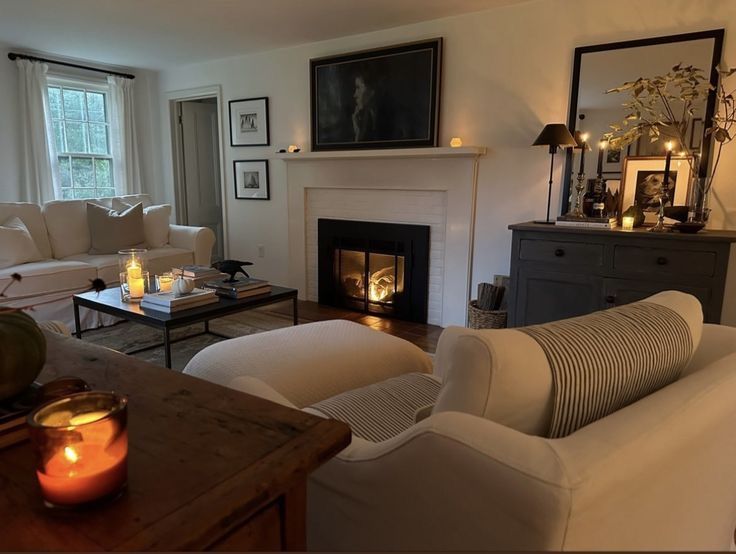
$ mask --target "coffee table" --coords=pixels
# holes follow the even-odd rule
[[[42,383],[68,374],[82,378],[97,390],[113,390],[129,396],[128,415],[128,489],[119,499],[86,509],[53,511],[44,506],[36,478],[34,453],[28,441],[0,450],[0,551],[189,551],[218,550],[243,551],[306,550],[306,501],[308,475],[351,443],[350,429],[344,424],[305,413],[133,358],[100,346],[47,332],[47,362],[38,380]]]
[[[79,313],[79,308],[83,307],[158,329],[163,330],[163,342],[158,344],[128,352],[126,354],[133,354],[161,346],[165,348],[165,366],[171,369],[171,344],[176,342],[205,334],[226,338],[230,337],[210,331],[209,326],[210,320],[262,306],[289,300],[293,301],[293,326],[298,324],[297,290],[273,285],[271,291],[266,294],[239,299],[220,298],[217,302],[171,313],[162,312],[141,307],[139,303],[123,302],[117,287],[104,290],[98,293],[93,291],[73,295],[74,314],[77,339],[82,337]],[[205,323],[203,332],[172,340],[169,332],[173,329],[201,322]]]

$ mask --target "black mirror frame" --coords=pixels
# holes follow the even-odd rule
[[[718,67],[721,61],[725,29],[715,29],[705,31],[626,41],[579,47],[574,50],[574,58],[568,119],[568,128],[573,134],[576,126],[582,54],[637,47],[706,39],[714,39],[714,44],[710,80],[712,86],[717,87],[719,78]],[[567,149],[563,179],[562,215],[569,210],[569,203],[573,157],[572,149]],[[707,146],[703,150],[701,169],[701,176],[705,176],[710,163],[711,148],[711,141],[707,140]],[[715,108],[716,96],[712,91],[708,97],[704,121],[711,121]]]

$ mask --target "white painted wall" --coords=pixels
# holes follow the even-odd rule
[[[730,33],[736,33],[736,1],[722,0],[623,0],[615,3],[585,0],[538,0],[524,4],[280,50],[167,69],[159,76],[162,95],[168,91],[215,84],[222,85],[224,100],[263,96],[270,97],[272,147],[225,147],[230,257],[256,261],[255,274],[280,282],[288,282],[287,209],[285,163],[272,158],[275,150],[293,143],[309,148],[309,58],[439,36],[445,38],[440,136],[442,146],[453,136],[461,136],[467,145],[486,145],[491,149],[480,165],[474,281],[487,280],[495,273],[508,272],[511,236],[507,224],[543,216],[549,158],[546,149],[529,146],[545,123],[567,119],[573,50],[576,46],[726,27],[725,59],[736,64],[736,40],[729,40]],[[232,160],[271,158],[271,202],[260,202],[232,199]],[[715,185],[718,208],[713,223],[736,228],[736,186],[731,177],[736,171],[736,146],[732,146],[722,164],[720,179]],[[172,194],[172,176],[167,109],[163,102],[161,117],[164,177],[160,197]],[[258,244],[265,245],[265,259],[257,258]],[[229,129],[225,109],[223,133]]]
[[[21,182],[22,178],[20,125],[18,111],[18,74],[16,64],[7,58],[7,52],[24,50],[0,42],[0,201],[24,201],[21,191]],[[161,188],[161,130],[159,124],[159,89],[157,72],[132,68],[130,72],[136,75],[135,83],[136,129],[140,152],[141,177],[145,193],[153,187],[156,194]],[[62,70],[69,74],[88,75],[103,79],[105,75],[66,69],[51,65],[50,69]],[[90,52],[89,58],[94,57],[94,52]]]

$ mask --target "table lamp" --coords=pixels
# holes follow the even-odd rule
[[[551,158],[550,172],[548,186],[548,197],[546,219],[542,221],[535,220],[534,223],[551,224],[555,222],[550,220],[551,188],[552,189],[554,165],[554,157],[558,147],[568,148],[577,146],[577,143],[565,125],[561,123],[546,124],[533,144],[534,146],[545,145],[549,147],[549,151]]]

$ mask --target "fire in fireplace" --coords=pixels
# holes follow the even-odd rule
[[[427,314],[429,231],[428,226],[320,219],[318,223],[319,267],[319,302],[326,304],[416,321],[426,322]]]

